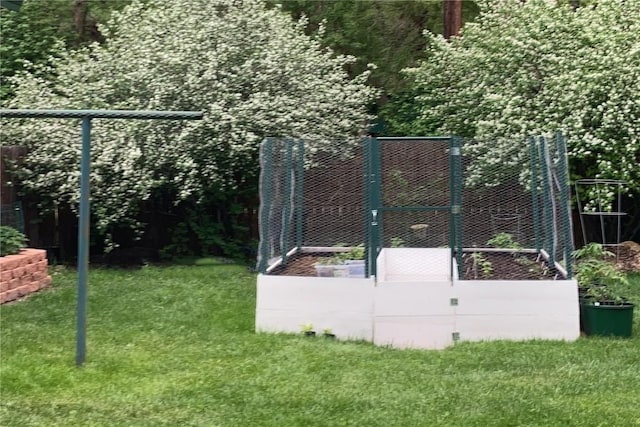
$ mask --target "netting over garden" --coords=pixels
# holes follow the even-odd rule
[[[314,274],[313,264],[339,264],[350,257],[364,258],[366,274],[376,275],[376,257],[382,248],[445,248],[451,251],[449,270],[460,278],[499,278],[505,272],[512,278],[536,278],[570,274],[564,267],[572,249],[566,157],[563,138],[559,135],[551,142],[539,137],[522,143],[521,157],[508,164],[493,162],[490,153],[481,153],[473,141],[462,143],[458,138],[369,138],[358,144],[315,145],[311,141],[266,139],[261,146],[261,238],[257,268],[262,272],[282,271],[297,263],[299,258],[309,258],[300,268],[283,274]],[[440,268],[438,259],[416,257],[415,263]],[[407,256],[416,256],[416,252],[407,252]]]

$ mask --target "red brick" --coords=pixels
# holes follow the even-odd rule
[[[47,276],[46,272],[40,271],[35,271],[31,276],[32,280],[36,281],[41,279]]]
[[[11,256],[15,257],[17,263],[17,267],[25,266],[30,263],[30,257],[28,254],[24,254],[23,251],[19,254],[13,255]]]
[[[1,281],[0,284],[0,292],[4,292],[8,290],[9,290],[9,281]]]
[[[52,279],[51,276],[47,276],[39,281],[39,285],[40,289],[41,289],[48,286],[52,283]]]
[[[12,270],[8,270],[0,272],[0,281],[8,281],[12,279],[13,277],[13,273],[14,269],[10,269]]]
[[[42,249],[38,249],[28,248],[29,249],[24,249],[21,253],[28,257],[31,261],[32,262],[38,262],[46,259],[46,251]]]
[[[20,278],[26,275],[27,273],[26,268],[28,267],[18,267],[13,270],[13,278]]]
[[[20,256],[18,255],[8,255],[10,256],[1,257],[0,260],[0,271],[12,270],[17,267],[20,266],[21,260]]]
[[[36,263],[37,269],[42,271],[46,271],[47,269],[47,260],[45,259],[46,260],[41,260]]]
[[[19,294],[17,290],[13,289],[2,293],[2,298],[1,298],[3,303],[17,299],[19,296]]]
[[[29,284],[25,284],[25,285],[19,287],[14,290],[18,292],[18,296],[20,297],[28,294],[32,292],[31,287]]]
[[[14,278],[9,281],[9,290],[12,290],[17,288],[21,286],[22,284],[22,278]]]
[[[31,274],[37,271],[37,265],[33,263],[29,264],[24,267],[23,267],[27,273],[27,274]]]

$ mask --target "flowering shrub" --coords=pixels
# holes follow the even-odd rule
[[[252,187],[257,194],[258,144],[266,136],[302,137],[318,144],[328,141],[351,141],[363,131],[369,119],[365,107],[377,92],[365,84],[368,72],[350,80],[344,69],[354,58],[336,55],[320,46],[319,41],[304,34],[305,20],[295,23],[277,8],[267,9],[261,1],[199,0],[137,2],[117,13],[102,31],[108,41],[52,61],[56,78],[50,81],[26,73],[16,78],[16,95],[7,107],[31,108],[165,110],[204,110],[204,120],[195,122],[126,120],[94,120],[92,134],[92,206],[99,230],[106,233],[112,226],[126,224],[140,231],[137,215],[142,201],[155,197],[172,197],[176,205],[187,199],[199,200],[206,194],[222,194]],[[22,188],[37,195],[43,206],[55,202],[77,204],[79,192],[80,125],[72,120],[6,120],[2,125],[3,140],[27,145],[30,150],[19,176]]]
[[[428,59],[410,72],[415,80],[422,105],[420,122],[428,125],[438,133],[453,134],[474,138],[476,142],[466,148],[481,159],[476,166],[476,176],[480,176],[483,168],[491,168],[498,164],[518,168],[527,152],[526,137],[560,129],[567,135],[572,172],[577,177],[623,179],[636,193],[640,190],[640,96],[640,2],[601,0],[596,5],[580,7],[575,12],[568,6],[544,0],[502,0],[484,2],[482,14],[472,23],[466,24],[460,37],[447,42],[439,36],[429,35]]]

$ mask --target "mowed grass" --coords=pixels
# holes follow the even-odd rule
[[[584,338],[572,343],[546,341],[462,343],[443,351],[398,350],[354,342],[337,342],[320,338],[254,333],[255,277],[243,267],[206,260],[190,265],[123,270],[92,269],[90,273],[87,364],[81,368],[75,368],[75,271],[53,271],[54,287],[17,303],[1,307],[0,425],[7,426],[499,426],[640,426],[640,321],[636,312],[633,339]],[[640,275],[634,275],[629,289],[635,302],[640,302]]]

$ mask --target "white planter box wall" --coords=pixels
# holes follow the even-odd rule
[[[366,339],[377,344],[405,348],[441,349],[455,342],[502,339],[516,340],[537,339],[576,340],[579,336],[579,315],[576,280],[540,281],[464,281],[450,278],[449,249],[384,248],[378,259],[378,280],[370,279],[278,276],[259,275],[256,326],[257,331],[300,333],[302,324],[312,323],[317,333],[328,327],[340,338]]]
[[[311,323],[318,334],[325,328],[330,328],[337,338],[373,340],[373,327],[372,323],[374,279],[339,277],[312,277],[274,276],[258,274],[257,292],[256,330],[260,332],[279,332],[300,333],[302,325]]]
[[[576,280],[510,281],[454,281],[452,290],[458,304],[455,308],[456,330],[461,341],[475,341],[499,339],[520,340],[534,339],[573,340],[579,338],[579,310],[577,284]]]

